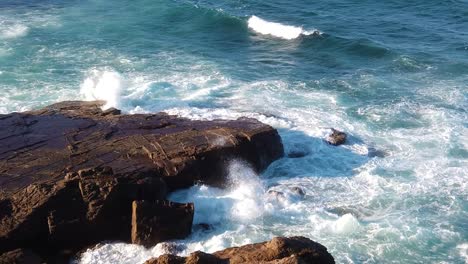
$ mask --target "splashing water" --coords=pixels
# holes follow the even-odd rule
[[[105,109],[112,107],[119,107],[122,88],[123,83],[123,79],[119,73],[112,71],[102,71],[95,69],[93,69],[88,77],[84,81],[81,86],[80,92],[85,98],[85,100],[103,100],[107,103],[102,107]]]

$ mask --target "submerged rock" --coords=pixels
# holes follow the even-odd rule
[[[199,229],[199,230],[206,231],[212,230],[214,227],[212,225],[205,223],[200,223],[195,226],[195,227]]]
[[[309,153],[307,151],[301,150],[293,150],[287,153],[287,155],[288,158],[301,158],[307,156]]]
[[[385,150],[379,150],[372,147],[371,147],[369,148],[368,149],[368,157],[374,157],[383,158],[389,156],[389,152],[388,154]]]
[[[291,187],[290,189],[292,192],[293,193],[301,197],[304,197],[305,196],[305,192],[302,188],[295,186],[296,187]]]
[[[201,264],[220,264],[224,263],[228,264],[255,263],[297,264],[301,263],[320,264],[328,264],[335,263],[333,258],[324,246],[309,239],[304,237],[292,237],[288,238],[282,237],[276,237],[269,241],[265,242],[247,245],[239,247],[234,247],[226,249],[209,254],[198,251],[191,254],[187,257],[182,257],[170,255],[163,255],[159,257],[148,260],[145,264]]]
[[[68,249],[72,252],[104,240],[131,241],[132,204],[135,200],[140,206],[158,207],[156,212],[141,211],[143,218],[137,217],[136,223],[149,228],[154,224],[150,237],[142,238],[139,233],[134,241],[147,245],[164,239],[179,238],[186,233],[193,206],[180,215],[177,206],[159,206],[169,191],[192,186],[196,181],[219,186],[225,184],[226,164],[232,158],[244,159],[257,171],[265,169],[270,163],[283,155],[283,148],[280,137],[275,129],[256,120],[244,118],[236,120],[196,121],[160,113],[154,114],[123,115],[116,109],[101,111],[102,101],[90,102],[64,102],[52,105],[36,111],[0,115],[0,253],[20,248],[29,248],[45,257]],[[158,217],[157,212],[169,213],[163,217]],[[181,230],[162,231],[166,228]],[[169,217],[173,212],[177,219]],[[223,138],[223,144],[216,143]]]
[[[347,135],[343,132],[340,131],[333,128],[331,128],[331,134],[328,135],[326,139],[327,142],[332,145],[337,146],[345,143],[346,141]]]

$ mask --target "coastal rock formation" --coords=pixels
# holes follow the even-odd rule
[[[270,163],[283,155],[283,148],[280,137],[275,129],[256,120],[244,118],[236,120],[194,121],[161,113],[153,114],[121,115],[118,109],[101,110],[103,102],[64,102],[52,105],[36,111],[0,115],[0,253],[20,248],[30,249],[42,256],[80,249],[85,246],[105,240],[131,241],[132,216],[135,216],[134,242],[146,244],[187,235],[193,216],[193,205],[179,206],[164,200],[169,191],[191,186],[197,182],[220,186],[225,184],[227,162],[234,158],[243,159],[258,171],[265,169]],[[151,232],[151,237],[142,237],[140,230],[151,228],[150,223],[159,227]],[[167,215],[160,217],[146,209],[153,207]],[[176,232],[161,233],[162,229],[180,227]],[[170,214],[177,218],[168,221]]]
[[[17,249],[15,250],[9,251],[2,254],[0,254],[0,264],[39,264],[43,263],[43,260],[37,255],[31,251],[26,249]]]
[[[170,239],[184,238],[189,235],[192,227],[194,212],[194,207],[193,203],[183,204],[165,201],[157,201],[153,202],[143,201],[134,201],[132,207],[132,228],[131,237],[132,243],[148,246],[151,246],[163,241]]]
[[[304,263],[313,264],[330,264],[335,263],[333,258],[324,246],[309,239],[304,237],[292,237],[288,238],[280,237],[276,237],[269,241],[265,242],[230,248],[210,254],[198,251],[193,253],[186,257],[182,257],[171,255],[163,255],[159,257],[148,260],[144,264],[239,264],[247,263],[294,264]]]
[[[337,146],[345,143],[346,141],[347,136],[344,132],[331,128],[331,133],[326,139],[327,142],[332,145]]]

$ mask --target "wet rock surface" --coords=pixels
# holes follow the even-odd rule
[[[230,248],[209,254],[198,251],[193,253],[186,257],[182,257],[171,255],[163,255],[159,257],[148,260],[145,264],[211,264],[224,264],[259,263],[292,264],[307,263],[312,264],[316,263],[324,264],[335,263],[333,258],[324,246],[309,239],[304,237],[292,237],[288,238],[282,237],[276,237],[269,241],[265,242]]]
[[[343,132],[335,129],[333,128],[331,128],[331,132],[327,137],[325,140],[330,144],[336,146],[343,144],[346,142],[347,137],[346,133]]]
[[[161,228],[172,228],[178,223],[185,228],[191,220],[190,211],[180,214],[179,208],[164,200],[168,193],[177,189],[189,187],[198,182],[219,186],[225,183],[227,163],[234,158],[244,159],[257,171],[265,169],[270,163],[283,155],[283,147],[277,131],[271,127],[253,119],[242,118],[237,120],[193,121],[162,113],[152,114],[122,115],[118,109],[101,110],[102,102],[76,102],[58,103],[36,111],[0,115],[0,254],[9,251],[21,248],[30,249],[41,256],[49,256],[63,251],[73,252],[86,246],[105,240],[131,241],[132,205],[135,201],[144,208],[154,206],[169,215],[173,214],[181,217],[169,223],[148,210],[138,210],[141,227],[153,222]],[[156,229],[150,238],[140,239],[141,244],[147,245],[163,239],[180,238],[182,233],[161,235]]]
[[[160,242],[170,239],[181,239],[189,235],[191,231],[194,213],[194,205],[191,203],[183,204],[166,201],[157,201],[153,202],[143,201],[134,201],[132,207],[132,231],[131,235],[132,243],[147,246],[152,246]]]

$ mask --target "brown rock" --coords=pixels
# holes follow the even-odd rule
[[[153,202],[143,201],[134,201],[132,207],[132,224],[131,237],[132,243],[148,246],[153,246],[158,243],[170,239],[182,239],[190,234],[194,215],[194,206],[192,203],[184,204],[176,203],[168,201],[157,201]]]
[[[210,254],[199,252],[192,253],[189,257],[180,257],[169,255],[165,255],[145,261],[145,264],[219,264],[225,263],[234,264],[248,263],[281,264],[297,264],[301,263],[318,264],[330,264],[335,263],[333,258],[324,246],[309,239],[304,237],[294,237],[286,238],[282,237],[272,238],[271,241],[230,248]]]
[[[4,253],[0,255],[0,264],[38,264],[43,263],[42,259],[34,253],[32,251],[25,249],[14,249],[16,250],[9,251]]]
[[[118,109],[101,110],[102,101],[90,102],[61,102],[36,111],[0,115],[0,253],[19,248],[29,248],[46,255],[66,249],[77,249],[104,240],[131,241],[132,202],[142,200],[152,202],[164,199],[169,191],[190,186],[197,182],[219,185],[223,185],[226,173],[226,163],[232,158],[240,158],[251,164],[256,171],[264,170],[270,163],[283,155],[283,146],[276,130],[253,119],[202,121],[193,121],[163,113],[142,115],[121,115]]]
[[[326,139],[327,142],[332,145],[337,146],[345,143],[346,141],[347,136],[345,133],[332,128],[331,129],[331,133]]]

